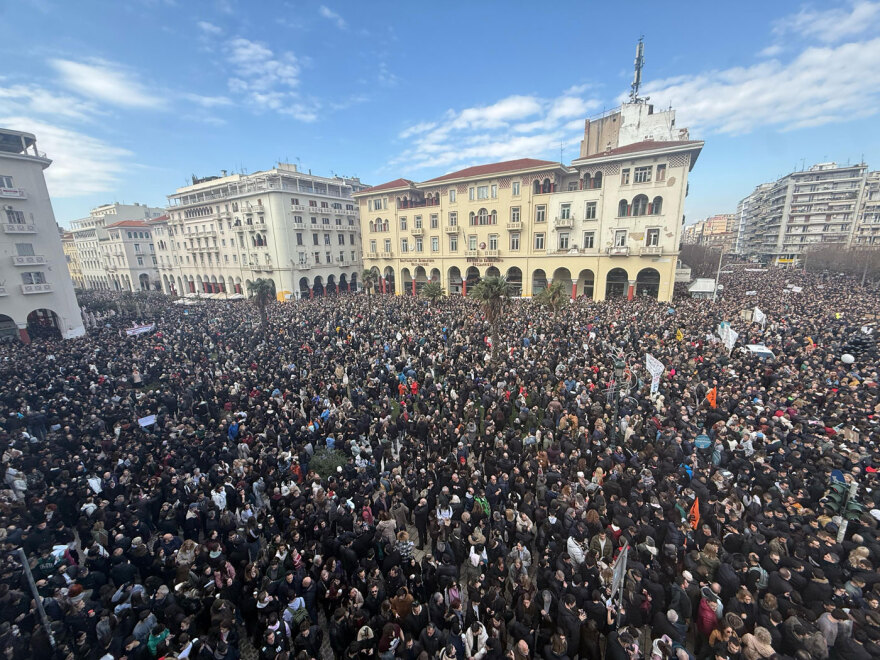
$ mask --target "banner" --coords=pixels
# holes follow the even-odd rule
[[[713,409],[717,407],[717,387],[713,387],[706,395],[706,399],[709,403]]]
[[[141,427],[145,427],[154,424],[156,421],[156,414],[147,416],[138,419],[138,422]]]
[[[650,390],[650,394],[656,394],[659,389],[660,379],[660,375],[655,375],[657,376],[652,376]]]
[[[699,498],[697,497],[694,502],[690,510],[689,514],[688,519],[693,529],[696,530],[698,527],[700,519],[699,504]]]
[[[626,573],[626,569],[628,561],[628,552],[629,546],[627,545],[619,555],[613,565],[612,570],[611,593],[610,598],[613,599],[618,592],[622,589]]]
[[[653,395],[659,390],[660,379],[665,369],[664,365],[650,354],[646,354],[646,367],[648,371],[652,376],[651,381],[650,393]]]
[[[736,342],[738,338],[738,333],[728,326],[726,335],[724,339],[724,343],[729,352],[731,351]]]
[[[764,324],[766,320],[766,315],[756,306],[753,312],[753,322],[758,323]]]
[[[745,294],[747,296],[753,296],[757,295],[758,292],[755,290],[751,290],[753,291],[746,291]]]
[[[155,328],[155,324],[135,326],[125,330],[127,336],[134,336],[142,334],[153,331]]]
[[[681,341],[685,338],[681,329],[678,329],[676,333],[676,339],[679,341]]]

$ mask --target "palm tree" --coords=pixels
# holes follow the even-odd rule
[[[361,279],[364,287],[367,290],[368,294],[374,292],[376,284],[378,280],[378,274],[374,270],[368,269],[364,269],[361,275]]]
[[[509,286],[505,276],[491,276],[483,279],[474,287],[471,293],[471,297],[480,303],[491,330],[492,344],[492,361],[496,362],[499,345],[498,336],[498,325],[504,305],[509,296]]]
[[[446,294],[445,290],[439,282],[433,281],[429,281],[424,286],[420,295],[433,303],[439,303]]]
[[[260,312],[261,319],[264,329],[268,323],[268,319],[266,311],[267,304],[275,297],[275,289],[274,284],[271,280],[263,278],[259,278],[248,285],[248,290]]]
[[[549,286],[541,291],[536,297],[538,303],[547,307],[553,311],[554,317],[558,316],[558,313],[566,303],[568,299],[568,294],[562,282],[555,279]]]

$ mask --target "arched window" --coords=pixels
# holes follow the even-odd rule
[[[495,210],[492,210],[491,214],[490,215],[490,224],[493,225],[497,224],[497,214]]]
[[[618,216],[623,217],[628,215],[628,204],[626,199],[620,199],[618,207]]]
[[[639,216],[646,215],[648,210],[648,199],[646,195],[638,195],[633,199],[632,210],[632,216]]]
[[[469,222],[471,226],[473,226],[477,224],[476,219],[474,212],[470,212],[469,217]]]
[[[655,215],[662,214],[662,204],[663,202],[662,197],[658,196],[653,199],[651,213]]]
[[[585,190],[587,189],[591,189],[592,185],[592,181],[591,177],[589,173],[584,175],[581,188]]]
[[[602,186],[602,178],[603,176],[601,172],[597,172],[593,178],[593,189],[600,189]]]
[[[489,217],[490,217],[488,212],[486,208],[481,208],[477,215],[477,225],[484,226],[489,224]]]
[[[535,194],[541,193],[541,185],[539,181],[535,180],[533,185],[534,191]]]
[[[373,221],[369,221],[369,232],[373,233],[375,229],[375,225]]]
[[[552,192],[552,186],[549,178],[545,178],[543,182],[542,187],[542,193],[548,193]]]

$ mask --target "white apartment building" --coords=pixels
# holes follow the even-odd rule
[[[156,254],[152,236],[152,229],[146,220],[122,220],[107,225],[104,229],[104,236],[98,240],[104,269],[108,275],[113,291],[136,291],[161,290]]]
[[[112,203],[100,206],[91,210],[89,216],[71,222],[71,229],[77,250],[82,277],[86,288],[93,289],[134,291],[140,289],[140,276],[146,273],[151,282],[158,281],[158,271],[142,268],[136,272],[122,273],[118,260],[120,245],[110,241],[107,231],[107,226],[124,221],[143,221],[160,217],[165,211],[160,208],[147,206],[139,203],[131,204]],[[117,267],[112,271],[108,270],[108,266],[115,263]],[[149,240],[148,236],[138,240],[145,242]],[[140,232],[150,228],[145,225]]]
[[[876,246],[880,247],[880,170],[867,173],[862,191],[856,223],[851,244],[856,247]]]
[[[741,243],[745,256],[754,256],[767,263],[778,265],[797,264],[808,249],[833,245],[848,247],[853,244],[855,228],[860,225],[859,216],[867,175],[867,167],[864,163],[844,166],[832,162],[817,164],[804,171],[794,172],[768,184],[763,184],[739,204],[740,226],[737,233],[743,236]]]
[[[75,295],[43,172],[52,162],[46,155],[38,151],[35,136],[29,133],[0,129],[0,203],[2,207],[0,239],[0,337],[18,337],[28,343],[31,336],[60,334],[64,339],[85,335],[81,314]]]
[[[250,174],[235,174],[194,179],[193,184],[179,189],[169,199],[167,218],[152,221],[162,288],[167,293],[177,295],[248,295],[248,283],[260,278],[271,280],[279,300],[356,291],[362,267],[360,225],[352,194],[366,187],[357,178],[325,177],[299,172],[294,164],[279,163],[275,168]]]

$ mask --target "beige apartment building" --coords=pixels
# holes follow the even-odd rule
[[[646,296],[671,300],[689,176],[704,143],[687,139],[687,130],[674,128],[674,111],[664,112],[663,121],[653,121],[653,108],[641,99],[586,124],[581,156],[569,164],[526,158],[472,167],[421,182],[399,179],[353,194],[360,206],[364,266],[377,274],[379,292],[414,296],[427,281],[439,281],[449,294],[465,294],[484,276],[505,275],[515,295],[531,297],[554,281],[563,281],[573,296],[599,300],[619,296]]]
[[[61,237],[63,250],[71,280],[75,288],[85,288],[85,284],[81,268],[79,262],[79,256],[77,251],[73,233],[69,232],[63,232]]]

